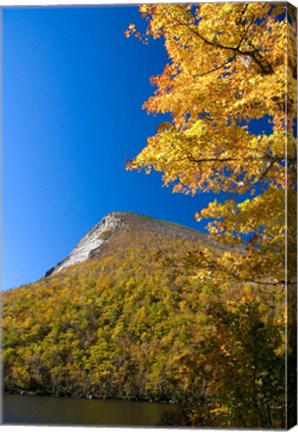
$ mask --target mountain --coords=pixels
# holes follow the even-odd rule
[[[206,256],[214,258],[221,256],[225,249],[206,234],[177,224],[127,212],[115,212],[109,214],[86,234],[67,258],[48,271],[39,281],[2,293],[2,306],[3,385],[5,392],[43,394],[65,396],[175,402],[178,406],[177,417],[166,420],[168,425],[240,426],[242,420],[231,422],[227,408],[237,393],[237,402],[245,404],[246,426],[261,426],[255,415],[255,396],[273,405],[271,416],[278,419],[280,414],[276,407],[282,407],[284,370],[282,351],[284,326],[274,322],[274,302],[268,298],[268,292],[254,292],[250,285],[242,287],[228,278],[219,284],[214,275],[214,260],[206,261]],[[203,270],[198,278],[198,268]]]
[[[84,396],[166,400],[175,399],[177,378],[172,369],[171,358],[182,358],[184,349],[189,350],[192,333],[200,324],[202,316],[197,313],[202,292],[197,280],[191,281],[192,268],[179,269],[179,257],[185,255],[191,260],[192,254],[212,243],[208,235],[180,225],[129,212],[112,212],[105,217],[81,239],[70,255],[47,272],[41,280],[3,293],[4,386],[6,390],[14,392],[25,391],[50,394]]]

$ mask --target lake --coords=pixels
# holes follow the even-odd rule
[[[164,415],[168,415],[175,409],[173,405],[157,403],[127,401],[105,400],[95,400],[41,396],[17,395],[9,395],[5,394],[3,397],[2,423],[7,424],[14,424],[55,425],[64,426],[68,425],[111,426],[162,426]]]

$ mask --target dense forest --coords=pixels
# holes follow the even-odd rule
[[[206,235],[199,234],[196,241],[176,237],[157,230],[147,230],[146,225],[141,224],[132,231],[120,233],[108,244],[100,255],[84,263],[73,266],[40,281],[3,293],[3,340],[4,386],[6,391],[69,396],[175,402],[179,408],[177,415],[167,419],[168,424],[188,425],[277,426],[284,423],[284,328],[282,320],[278,323],[276,316],[281,312],[282,295],[271,296],[268,309],[268,294],[259,292],[257,297],[248,286],[244,289],[236,285],[221,289],[211,277],[205,282],[195,277],[198,267],[204,268],[203,251],[219,257],[220,252]]]

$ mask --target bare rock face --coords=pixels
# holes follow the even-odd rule
[[[55,274],[70,266],[81,263],[93,258],[101,252],[103,245],[109,242],[123,232],[137,232],[141,235],[146,235],[146,232],[151,231],[159,232],[174,237],[182,238],[194,241],[201,239],[206,235],[195,230],[173,223],[159,220],[143,215],[130,212],[112,212],[107,215],[84,236],[68,257],[46,272],[45,277]]]
[[[102,246],[106,242],[110,240],[115,233],[119,228],[123,227],[124,223],[124,212],[113,212],[104,217],[99,223],[88,232],[86,236],[81,239],[81,240],[68,257],[59,263],[53,268],[48,271],[44,276],[49,276],[50,274],[54,274],[59,272],[67,267],[86,261],[89,259],[90,254]]]

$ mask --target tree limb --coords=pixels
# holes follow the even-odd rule
[[[241,51],[239,43],[237,47],[226,46],[216,41],[211,41],[205,38],[199,31],[194,29],[188,24],[184,22],[181,22],[178,18],[174,17],[174,20],[180,25],[185,27],[194,34],[198,37],[205,43],[208,45],[225,50],[231,51],[236,53],[236,55],[247,56],[251,57],[260,68],[263,74],[266,75],[274,73],[274,71],[271,65],[260,53],[254,46],[250,41],[250,45],[253,49],[251,50]],[[247,28],[244,33],[245,33],[244,38],[248,30]],[[242,42],[240,39],[240,45]],[[251,22],[249,26],[252,24]]]
[[[233,62],[235,60],[236,56],[233,56],[233,57],[229,59],[225,62],[219,66],[218,66],[213,69],[209,70],[209,71],[204,73],[198,74],[193,75],[193,77],[200,77],[205,76],[214,72],[221,69],[222,68],[228,64]]]

